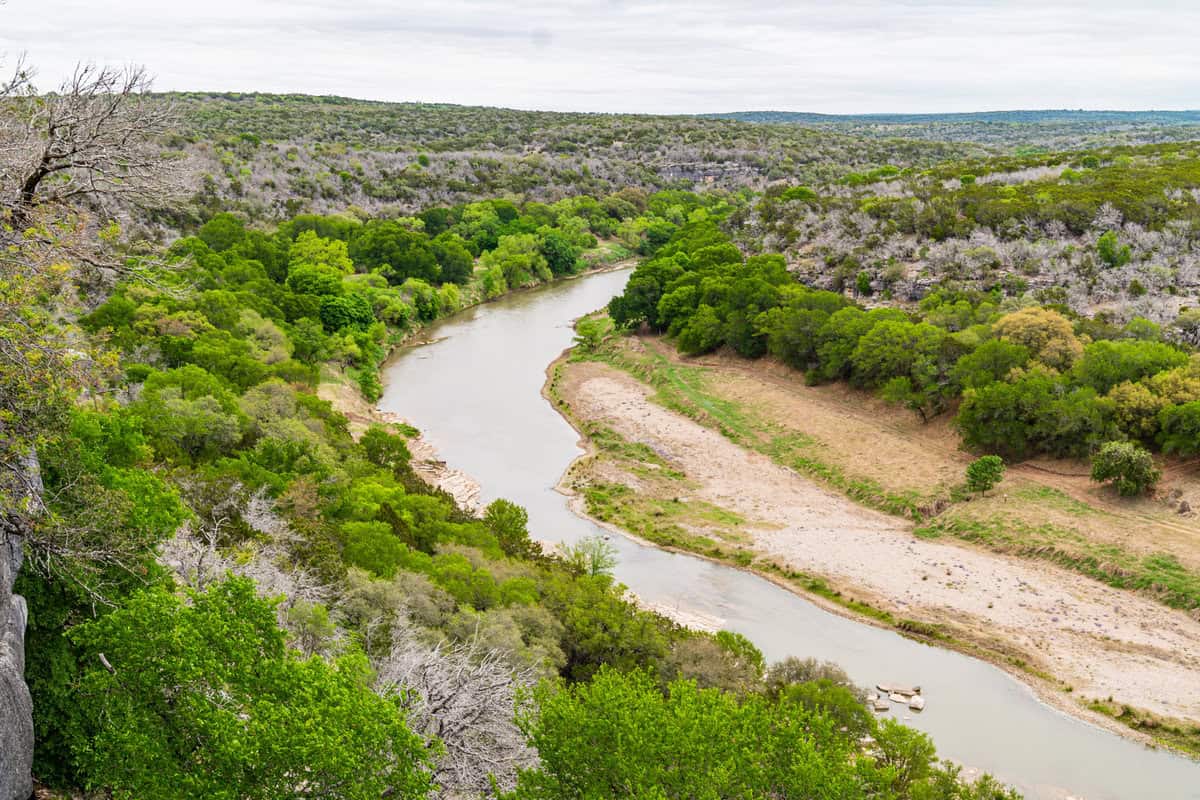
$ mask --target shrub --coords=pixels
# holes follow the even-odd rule
[[[985,493],[994,487],[1003,477],[1005,470],[1005,466],[1001,458],[995,455],[986,455],[977,459],[967,466],[966,472],[967,486],[970,491]]]
[[[1109,267],[1118,267],[1123,266],[1131,260],[1131,248],[1127,245],[1121,245],[1116,231],[1110,230],[1100,236],[1097,241],[1097,252],[1101,260]]]
[[[1120,496],[1135,496],[1149,491],[1157,482],[1161,474],[1154,464],[1152,456],[1146,449],[1133,442],[1112,441],[1103,445],[1092,461],[1091,477],[1094,481],[1112,483]]]

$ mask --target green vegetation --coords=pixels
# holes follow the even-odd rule
[[[968,490],[974,492],[985,493],[994,487],[1003,478],[1005,467],[1002,460],[998,456],[991,455],[980,457],[969,464],[966,470],[966,481]]]
[[[933,747],[926,736],[888,720],[879,725],[859,713],[855,718],[875,739],[869,753],[858,752],[838,729],[838,719],[827,712],[831,704],[845,701],[846,689],[829,681],[787,685],[775,698],[752,696],[743,699],[689,682],[674,682],[664,695],[654,678],[642,673],[622,674],[605,669],[589,684],[572,687],[547,687],[538,698],[537,711],[522,722],[542,757],[540,766],[522,773],[512,798],[657,797],[737,796],[906,797],[1005,800],[1017,795],[986,778],[968,787],[959,782],[957,768],[932,766]],[[848,705],[862,707],[851,694]]]
[[[499,499],[474,516],[415,475],[404,427],[371,426],[355,441],[347,418],[315,393],[322,376],[347,376],[371,401],[380,395],[379,365],[391,347],[427,323],[478,301],[637,255],[645,259],[610,310],[613,322],[665,331],[689,355],[726,347],[749,359],[770,354],[815,382],[845,380],[929,419],[953,409],[967,445],[1017,459],[1042,453],[1097,457],[1100,478],[1140,491],[1154,481],[1146,446],[1185,456],[1200,450],[1200,314],[1193,306],[1200,156],[1192,144],[1108,145],[1085,152],[1012,151],[791,126],[690,118],[562,114],[271,95],[175,95],[179,119],[135,77],[125,97],[116,82],[34,99],[6,85],[0,191],[0,342],[0,396],[0,512],[22,532],[28,557],[17,588],[30,602],[26,672],[35,702],[38,778],[53,788],[123,797],[421,797],[431,795],[556,797],[814,794],[832,797],[1010,798],[989,780],[966,786],[920,733],[872,719],[854,688],[833,669],[767,668],[752,644],[734,634],[700,635],[636,607],[613,579],[613,548],[600,538],[550,557],[532,540],[523,508]],[[587,431],[601,453],[657,490],[642,496],[606,482],[586,487],[591,511],[657,541],[755,568],[921,638],[946,639],[944,630],[843,597],[819,579],[755,559],[739,545],[752,520],[686,497],[687,480],[655,452],[595,426]],[[827,462],[817,444],[708,391],[705,370],[608,348],[615,327],[602,316],[579,326],[580,357],[607,359],[651,381],[661,402],[871,506],[925,520],[946,498],[891,491]],[[975,521],[955,509],[920,529],[1045,558],[1189,610],[1200,605],[1197,578],[1167,553],[1139,559],[1057,527],[998,517]],[[102,152],[85,139],[47,150],[45,136],[94,136],[115,119],[134,132]],[[184,155],[200,168],[186,187],[157,182],[156,168]],[[994,456],[968,482],[983,492],[999,479]],[[43,124],[66,117],[95,119],[96,126]],[[466,711],[434,700],[461,697]],[[179,189],[187,202],[161,207]],[[1091,513],[1055,496],[1069,513]]]
[[[1102,446],[1092,460],[1091,477],[1094,481],[1111,483],[1119,495],[1129,497],[1139,495],[1151,490],[1161,476],[1161,472],[1156,468],[1151,454],[1134,442],[1109,442]]]
[[[89,789],[108,789],[117,797],[278,797],[284,788],[300,783],[324,797],[373,798],[389,791],[404,797],[422,796],[430,790],[429,758],[437,754],[405,725],[402,698],[370,692],[371,670],[364,655],[349,653],[331,663],[316,655],[305,659],[286,647],[273,604],[256,596],[252,581],[232,579],[183,601],[161,586],[133,594],[120,609],[70,630],[84,669],[72,693],[81,704],[72,721],[79,770]],[[179,742],[200,742],[204,746],[181,748]],[[92,731],[84,720],[103,720]]]
[[[1136,731],[1150,735],[1157,740],[1186,753],[1200,756],[1200,726],[1184,721],[1167,718],[1114,702],[1110,696],[1106,699],[1092,699],[1087,704],[1088,708]]]
[[[523,509],[499,500],[476,518],[415,476],[404,428],[375,425],[354,440],[346,417],[314,393],[321,375],[344,370],[372,397],[379,389],[377,367],[390,345],[428,321],[475,301],[581,269],[598,235],[625,235],[629,249],[653,248],[652,237],[729,209],[721,198],[668,192],[625,196],[614,212],[585,197],[544,205],[493,200],[429,209],[414,217],[297,214],[266,230],[219,212],[168,248],[161,263],[148,260],[99,288],[85,312],[74,305],[84,274],[54,267],[65,255],[37,238],[6,238],[5,325],[23,343],[36,330],[52,357],[4,365],[7,417],[24,425],[18,456],[36,456],[46,511],[27,520],[29,559],[16,587],[29,601],[26,677],[35,701],[36,773],[47,786],[130,797],[425,797],[436,791],[473,795],[533,791],[531,743],[551,755],[574,748],[571,731],[516,726],[556,714],[551,691],[604,691],[627,680],[631,703],[679,697],[686,686],[702,686],[711,708],[696,723],[720,725],[720,709],[760,708],[791,731],[780,743],[817,753],[808,780],[844,779],[847,796],[862,796],[885,784],[898,799],[964,790],[921,735],[887,727],[876,738],[908,743],[903,776],[838,722],[871,731],[873,722],[845,687],[778,680],[768,702],[762,656],[741,636],[695,634],[634,606],[612,578],[613,549],[603,540],[581,542],[562,558],[548,557],[531,541]],[[729,755],[734,788],[760,782],[740,750]],[[114,236],[95,246],[137,260]],[[44,313],[38,302],[50,290],[64,297]],[[5,495],[5,512],[22,512],[25,499]],[[447,695],[462,700],[452,708],[436,702]]]
[[[744,256],[713,220],[689,223],[635,271],[624,294],[611,302],[609,312],[618,326],[644,323],[675,338],[680,351],[694,355],[725,346],[750,359],[769,354],[800,370],[813,382],[842,379],[909,408],[925,419],[945,411],[959,399],[956,423],[967,447],[1020,460],[1038,454],[1083,457],[1106,441],[1123,438],[1159,444],[1167,452],[1192,453],[1194,404],[1200,396],[1199,364],[1181,345],[1159,341],[1155,328],[1141,323],[1120,329],[1070,317],[1049,307],[1026,306],[1005,311],[1002,292],[942,291],[929,294],[911,314],[896,308],[861,309],[842,295],[796,284],[777,255]]]

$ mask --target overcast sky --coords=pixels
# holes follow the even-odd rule
[[[659,2],[542,0],[403,2],[365,0],[0,0],[0,53],[25,53],[40,72],[39,88],[49,89],[78,61],[145,64],[157,77],[156,89],[296,92],[388,100],[438,101],[538,109],[679,113],[771,109],[834,113],[958,111],[1037,108],[1188,109],[1200,108],[1200,3],[1195,0],[967,0],[956,3],[909,0]]]

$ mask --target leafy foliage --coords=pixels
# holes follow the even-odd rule
[[[250,581],[231,579],[193,597],[189,606],[161,589],[135,594],[117,611],[72,630],[71,639],[79,645],[84,666],[78,689],[79,715],[85,722],[71,748],[89,788],[107,788],[117,797],[280,797],[300,787],[330,798],[373,798],[387,792],[403,797],[423,797],[429,790],[428,753],[422,740],[407,729],[398,699],[373,693],[367,663],[361,655],[347,654],[331,665],[317,656],[304,660],[287,649],[271,604],[258,598]]]
[[[1152,455],[1145,449],[1133,442],[1106,442],[1092,459],[1091,479],[1095,481],[1111,483],[1120,495],[1128,497],[1139,495],[1151,490],[1161,476],[1160,471],[1155,467]]]
[[[1003,477],[1005,469],[1002,459],[994,455],[985,455],[971,462],[966,469],[967,487],[969,491],[985,493],[998,484]]]

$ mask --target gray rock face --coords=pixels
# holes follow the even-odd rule
[[[32,793],[31,770],[33,751],[32,701],[24,677],[25,658],[24,637],[28,613],[23,597],[13,594],[13,585],[22,562],[22,520],[0,516],[0,800],[27,800]],[[39,475],[36,461],[31,459],[26,477]],[[40,486],[32,486],[34,479],[29,481],[31,490],[40,495]]]
[[[24,598],[11,592],[21,560],[21,539],[13,532],[0,529],[0,800],[26,800],[32,792],[31,769],[33,750],[32,698],[24,681],[24,635],[27,616]]]

